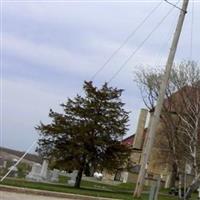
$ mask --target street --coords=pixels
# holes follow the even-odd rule
[[[58,199],[63,200],[61,199],[66,200],[72,200],[67,198],[66,198],[50,197],[38,195],[34,195],[26,194],[18,193],[10,192],[0,191],[0,200],[60,200]]]

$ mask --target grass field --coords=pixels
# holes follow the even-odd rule
[[[81,188],[79,189],[73,188],[62,183],[66,181],[62,177],[60,180],[61,183],[57,184],[35,182],[33,182],[20,179],[6,179],[2,182],[0,184],[4,185],[8,185],[12,186],[29,188],[43,190],[54,191],[58,192],[69,193],[85,195],[100,197],[116,198],[117,199],[131,200],[133,199],[132,194],[133,188],[133,184],[129,183],[124,184],[124,183],[117,185],[111,185],[100,183],[88,181],[82,181]],[[178,198],[170,196],[167,195],[167,191],[162,190],[162,195],[159,195],[159,200],[175,200]],[[148,200],[148,194],[144,194],[141,199],[142,200]]]

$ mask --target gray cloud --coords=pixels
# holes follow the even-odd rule
[[[48,3],[25,2],[21,3],[13,2],[5,3],[3,9],[3,65],[3,91],[3,141],[3,145],[20,149],[25,149],[37,136],[33,127],[41,120],[48,121],[48,111],[50,107],[59,110],[59,103],[81,91],[81,85],[84,79],[88,79],[92,76],[111,54],[123,41],[127,36],[144,18],[147,14],[159,1],[151,1],[139,2],[134,1],[127,3],[100,2],[96,3]],[[161,26],[130,61],[127,65],[110,84],[125,89],[123,99],[126,103],[126,109],[132,111],[130,118],[130,130],[128,134],[133,133],[135,129],[139,110],[143,105],[139,92],[133,81],[133,71],[142,65],[154,66],[156,64],[164,65],[170,45],[170,38],[174,29],[179,10],[174,9],[173,13],[166,20]],[[95,78],[95,84],[100,85],[105,81],[110,79],[113,73],[117,71],[127,58],[131,54],[171,7],[164,2],[160,8],[145,24],[104,70]],[[191,3],[187,15],[176,58],[177,61],[187,58],[190,52],[191,16]],[[198,36],[200,32],[200,27],[198,19],[200,18],[200,3],[196,1],[195,4],[194,25],[193,46],[193,59],[199,60],[199,53],[200,40]]]

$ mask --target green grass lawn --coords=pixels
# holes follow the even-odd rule
[[[33,182],[20,179],[6,179],[2,182],[0,184],[4,185],[8,185],[12,186],[29,188],[42,190],[46,190],[60,192],[77,194],[93,196],[100,197],[116,198],[117,199],[131,200],[133,199],[132,194],[133,188],[133,184],[129,183],[124,184],[124,183],[117,185],[110,185],[96,182],[86,181],[82,180],[81,187],[82,188],[78,189],[65,185],[66,181],[63,177],[60,177],[60,182],[62,183],[56,184],[35,182]],[[159,200],[177,200],[177,198],[173,197],[167,196],[167,192],[166,190],[166,195],[161,195],[159,196]],[[148,195],[144,194],[141,199],[142,200],[148,200]],[[164,193],[163,189],[162,192]]]

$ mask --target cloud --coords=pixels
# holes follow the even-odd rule
[[[53,1],[48,3],[42,2],[38,3],[30,2],[18,3],[14,3],[10,2],[5,4],[5,8],[6,12],[13,16],[24,18],[35,21],[39,24],[40,23],[44,23],[48,26],[51,24],[55,24],[59,26],[61,24],[67,26],[73,25],[75,26],[90,27],[99,27],[99,29],[105,28],[114,29],[119,26],[119,24],[123,26],[123,28],[130,26],[127,19],[137,21],[142,17],[145,12],[147,12],[159,2],[152,2],[146,5],[136,2],[123,3],[101,2],[94,2],[96,3],[88,2],[79,3],[67,2],[57,2]],[[166,9],[167,5],[165,5],[162,10]],[[137,23],[131,22],[132,25]]]
[[[34,33],[34,37],[42,37],[43,40],[51,38],[50,35],[61,36],[63,44],[67,44],[64,42],[69,39],[73,41],[73,45],[77,45],[76,40],[79,46],[88,45],[91,36],[102,37],[102,36],[108,40],[118,41],[126,37],[128,33],[134,30],[141,22],[155,5],[156,5],[160,2],[153,2],[145,4],[136,2],[130,3],[86,3],[57,3],[43,3],[35,4],[37,3],[17,4],[6,4],[6,20],[10,22],[7,26],[14,32],[20,32],[25,37],[30,37],[30,35]],[[140,34],[136,35],[135,41],[142,39],[147,30],[151,29],[153,25],[157,23],[161,18],[170,8],[167,4],[163,3],[159,10],[145,23],[143,27],[139,30]],[[23,28],[19,31],[18,27],[14,25],[10,25],[14,16],[19,24],[24,24]],[[171,22],[174,21],[174,15],[178,13],[174,11],[173,15],[169,17]],[[165,22],[161,29],[168,29]],[[156,36],[153,43],[159,43]],[[54,38],[58,41],[60,38]],[[42,32],[46,33],[44,36]]]
[[[3,96],[2,100],[3,112],[2,111],[3,117],[3,146],[7,146],[13,148],[19,149],[26,150],[28,144],[30,144],[37,139],[38,135],[34,128],[40,121],[46,123],[50,122],[48,115],[49,109],[51,108],[56,111],[62,112],[59,104],[66,100],[66,95],[59,95],[54,93],[45,85],[28,80],[13,80],[3,79]],[[139,98],[134,97],[134,99],[126,94],[124,94],[123,99],[124,102],[127,102],[126,109],[133,112],[130,116],[130,129],[129,134],[134,132],[137,122],[137,114],[139,110],[136,105],[141,105],[141,102]],[[68,91],[69,97],[74,93],[73,88],[65,88],[69,90]]]
[[[11,55],[13,55],[19,58],[29,62],[35,65],[36,68],[39,64],[39,66],[48,67],[56,71],[58,70],[62,72],[69,73],[80,73],[85,72],[89,70],[90,72],[90,65],[91,65],[85,58],[80,55],[73,54],[68,51],[67,49],[61,48],[62,47],[57,48],[53,46],[41,43],[36,43],[33,41],[26,40],[22,38],[12,36],[8,34],[7,33],[4,40],[4,44],[3,49],[5,49],[6,56]]]
[[[20,3],[10,1],[3,4],[3,61],[4,66],[3,70],[4,74],[3,97],[3,115],[4,145],[20,149],[25,149],[37,136],[34,129],[39,120],[48,121],[47,115],[50,107],[59,110],[58,104],[67,98],[73,96],[80,91],[83,80],[88,79],[101,67],[109,56],[117,49],[127,36],[144,18],[158,2],[152,3],[109,3],[105,2],[93,3],[59,3],[57,2],[47,3],[26,2]],[[133,82],[133,71],[141,65],[146,66],[165,63],[169,48],[169,37],[174,29],[179,10],[175,9],[173,13],[152,36],[111,83],[111,85],[125,89],[123,99],[126,104],[126,109],[132,111],[130,122],[131,125],[129,134],[133,132],[137,124],[137,119],[139,111],[143,104],[136,86]],[[152,29],[161,19],[171,6],[163,2],[161,7],[147,22],[95,79],[95,84],[100,85],[105,81],[109,80]],[[176,61],[185,58],[189,55],[190,48],[191,18],[191,4],[187,15],[177,53]],[[198,35],[200,28],[198,19],[200,16],[200,3],[195,2],[193,49],[193,55],[195,59],[199,59],[198,49],[200,42]]]
[[[25,150],[30,143],[38,137],[34,128],[38,124],[40,120],[44,122],[49,122],[48,113],[50,108],[61,111],[59,104],[65,101],[67,97],[53,93],[51,93],[44,85],[36,83],[26,80],[9,80],[3,79],[3,91],[2,102],[3,112],[2,110],[3,118],[3,140],[2,143],[4,144],[2,145]],[[69,91],[72,89],[68,87],[68,93],[73,95],[73,91]]]
[[[23,70],[30,70],[30,68],[35,68],[32,70],[39,71],[42,73],[49,74],[49,76],[56,76],[49,71],[62,73],[66,74],[66,77],[77,77],[81,76],[85,78],[82,80],[91,78],[94,73],[104,64],[109,57],[115,50],[119,48],[120,43],[115,42],[106,40],[103,38],[91,38],[90,48],[94,50],[89,57],[86,55],[82,55],[69,51],[66,49],[45,44],[41,43],[37,43],[33,41],[24,39],[6,34],[4,42],[5,55],[4,56],[6,59],[7,64],[17,58],[16,65],[21,61],[22,62],[20,66],[22,66],[24,62],[27,63]],[[103,75],[103,80],[109,80],[112,76],[121,66],[132,53],[137,49],[136,45],[134,46],[126,45],[108,64],[101,72],[101,78]],[[154,54],[154,52],[149,51],[149,49],[141,48],[138,52],[130,61],[125,68],[129,69],[129,73],[136,65],[144,64],[153,65],[157,62],[156,61]],[[123,70],[121,74],[124,74]]]

